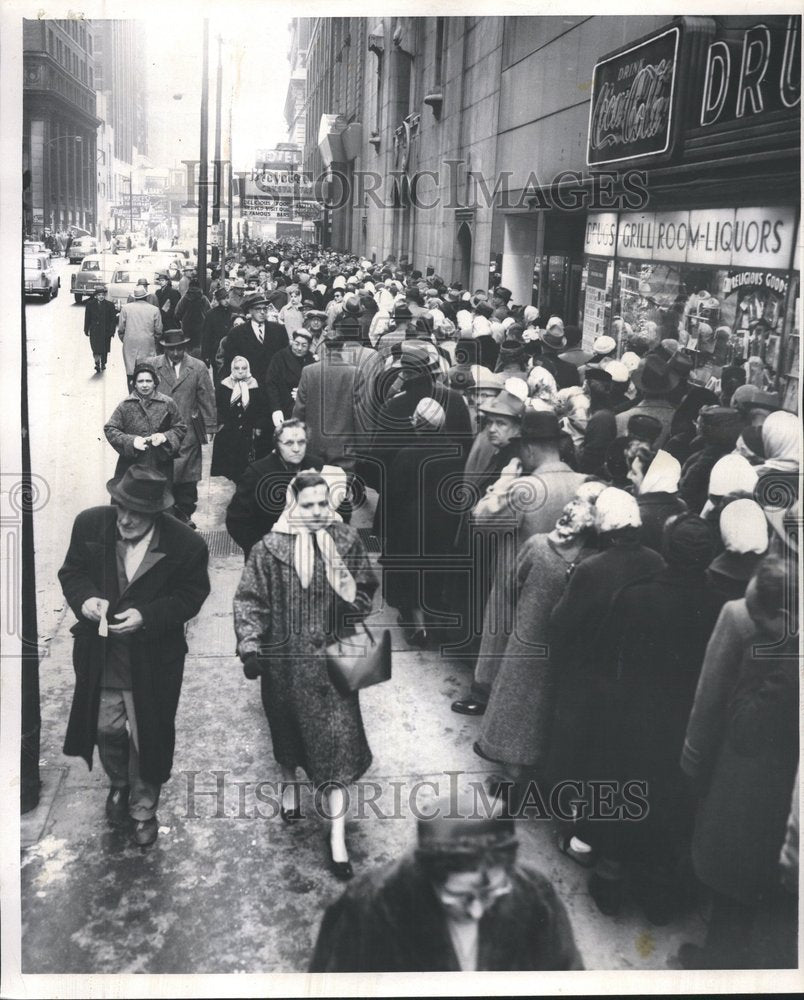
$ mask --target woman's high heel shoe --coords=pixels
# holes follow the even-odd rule
[[[350,861],[342,862],[338,862],[334,860],[330,838],[328,835],[327,842],[329,857],[329,868],[331,872],[338,880],[343,881],[349,880],[353,877],[354,873],[352,865]]]
[[[297,821],[303,818],[301,809],[299,805],[294,805],[294,808],[286,809],[282,801],[280,804],[280,817],[282,821],[289,824]],[[294,801],[297,801],[297,797],[294,795]]]

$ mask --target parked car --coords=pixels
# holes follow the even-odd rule
[[[25,296],[34,295],[39,295],[47,301],[57,296],[60,286],[60,280],[49,253],[26,253],[24,255],[24,292]]]
[[[71,275],[71,291],[77,303],[81,303],[85,296],[91,296],[97,286],[110,283],[115,271],[130,263],[130,258],[126,255],[104,252],[105,253],[87,255],[82,261],[80,269]]]
[[[139,279],[146,278],[149,283],[149,291],[155,291],[156,277],[159,269],[155,269],[150,265],[146,265],[138,261],[126,267],[115,270],[108,285],[108,297],[118,311],[127,302],[129,295],[133,293]]]
[[[44,242],[40,241],[26,240],[23,245],[24,255],[43,253],[41,254],[50,254],[49,250]]]
[[[69,254],[69,264],[75,264],[81,262],[86,255],[98,253],[98,246],[97,241],[94,237],[86,236],[74,240],[70,247]]]

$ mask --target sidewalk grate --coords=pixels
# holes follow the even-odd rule
[[[206,541],[209,551],[210,557],[215,557],[238,556],[242,558],[242,550],[225,530],[218,530],[216,531],[199,531],[198,534]]]
[[[371,528],[358,528],[357,531],[368,553],[381,553],[381,548],[379,540],[376,535],[373,534]]]

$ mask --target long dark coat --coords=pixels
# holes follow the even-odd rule
[[[643,545],[661,554],[662,548],[664,525],[669,518],[687,511],[687,506],[677,493],[653,492],[640,495],[636,498],[639,508],[641,520],[640,535],[640,540]]]
[[[322,470],[324,460],[308,451],[298,467],[292,468],[285,465],[275,450],[266,456],[248,465],[238,482],[226,513],[226,527],[230,535],[243,550],[246,560],[255,543],[272,529],[285,507],[287,487],[298,472],[309,469]]]
[[[180,292],[169,283],[164,289],[160,288],[156,290],[155,294],[162,319],[162,325],[164,330],[173,329],[177,328],[178,322],[176,315],[176,308],[181,298]]]
[[[176,319],[180,322],[183,334],[191,340],[186,349],[196,356],[200,356],[201,350],[201,340],[205,317],[212,307],[200,288],[189,288],[177,304],[175,312]]]
[[[116,543],[116,509],[110,505],[83,510],[75,520],[67,556],[58,576],[66,599],[79,622],[70,630],[74,638],[73,660],[76,682],[63,753],[83,757],[92,769],[102,676],[106,653],[106,639],[98,636],[98,624],[82,618],[81,608],[85,600],[95,597],[109,600],[108,619],[134,606],[143,616],[144,627],[129,636],[133,696],[138,726],[140,766],[144,779],[161,784],[170,777],[175,741],[174,722],[179,700],[186,647],[184,624],[197,615],[211,589],[207,573],[208,549],[201,536],[166,513],[157,518],[159,535],[133,580],[121,595],[119,588]]]
[[[672,565],[645,580],[634,582],[620,591],[612,605],[608,626],[615,651],[616,671],[609,698],[597,707],[606,724],[601,730],[604,745],[599,753],[611,761],[610,781],[647,781],[649,814],[637,822],[606,822],[600,825],[605,842],[616,847],[611,853],[672,870],[688,849],[694,810],[689,784],[679,765],[686,729],[706,649],[716,618],[714,607],[707,599],[707,586],[702,572],[683,572]]]
[[[601,716],[599,705],[609,695],[616,676],[616,659],[606,631],[612,600],[620,589],[635,580],[650,576],[664,567],[664,561],[656,552],[637,544],[616,544],[586,559],[576,568],[562,597],[552,611],[550,635],[560,666],[554,723],[554,737],[551,741],[548,771],[553,781],[607,777],[606,763],[595,759],[594,754],[605,741],[606,721]]]
[[[366,552],[354,528],[336,522],[327,528],[357,585],[357,596],[352,606],[341,600],[329,585],[317,547],[310,588],[303,590],[294,566],[295,536],[276,532],[269,533],[252,548],[234,598],[234,622],[240,658],[250,653],[262,653],[262,698],[270,728],[275,759],[279,765],[302,767],[315,785],[331,781],[348,784],[363,776],[373,759],[365,736],[357,692],[342,696],[332,683],[327,672],[325,648],[336,637],[350,633],[343,621],[345,613],[364,617],[370,612],[373,593],[377,583]]]
[[[526,765],[538,773],[543,768],[550,744],[557,679],[556,674],[561,667],[551,652],[549,628],[551,612],[564,590],[577,562],[596,553],[593,549],[562,549],[554,544],[547,533],[539,533],[528,539],[518,554],[514,626],[507,642],[482,723],[478,742],[485,753],[495,760],[516,765]]]
[[[415,435],[414,444],[397,452],[387,474],[385,543],[381,562],[384,568],[384,595],[388,603],[407,614],[415,605],[437,614],[443,608],[443,592],[450,575],[449,557],[451,553],[461,511],[453,499],[463,468],[462,460],[442,432]]]
[[[269,412],[281,410],[285,419],[290,418],[293,412],[294,402],[292,390],[297,388],[304,368],[314,363],[316,359],[309,351],[302,357],[295,356],[290,346],[279,350],[272,358],[268,366],[265,382]]]
[[[207,366],[214,366],[216,356],[221,340],[228,335],[233,315],[231,308],[215,304],[205,316],[202,334],[201,359]]]
[[[187,427],[173,399],[155,391],[149,399],[144,400],[134,391],[118,405],[104,427],[104,432],[110,444],[120,454],[114,475],[119,478],[130,465],[141,464],[153,466],[172,482],[174,462],[187,431]],[[133,448],[133,439],[138,436],[148,437],[157,432],[164,433],[167,442],[155,448],[149,446],[144,453]]]
[[[799,676],[796,638],[770,656],[754,655],[754,646],[773,645],[774,639],[755,635],[743,652],[736,682],[728,702],[713,754],[702,766],[713,766],[709,788],[698,809],[692,847],[693,863],[697,877],[714,891],[751,905],[772,896],[778,884],[778,866],[799,758]]]
[[[108,356],[110,345],[117,326],[117,314],[113,303],[107,300],[102,302],[93,297],[86,303],[84,321],[84,333],[89,337],[90,345],[93,354]]]
[[[224,347],[224,358],[222,370],[226,374],[230,373],[232,360],[238,355],[247,359],[253,376],[262,388],[265,384],[265,380],[269,363],[274,354],[289,343],[284,325],[274,322],[266,321],[264,339],[261,344],[254,332],[250,320],[246,319],[244,323],[232,327],[226,337]]]
[[[411,855],[359,877],[325,912],[310,965],[309,972],[460,972],[460,966],[451,941],[443,910],[428,879]],[[543,875],[524,865],[516,865],[511,873],[512,892],[499,898],[479,921],[478,971],[564,971],[584,968],[566,911],[553,886]]]
[[[221,475],[237,483],[249,462],[260,456],[258,439],[253,433],[257,428],[263,431],[264,448],[269,446],[268,426],[269,418],[264,390],[258,387],[249,389],[249,405],[244,410],[241,399],[231,406],[232,390],[222,384],[216,387],[216,404],[220,428],[214,440],[210,475],[214,476]]]

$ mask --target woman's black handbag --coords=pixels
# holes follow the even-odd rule
[[[392,674],[390,630],[384,629],[378,641],[364,623],[362,632],[339,640],[326,647],[327,665],[330,677],[337,690],[344,695],[390,680]]]

